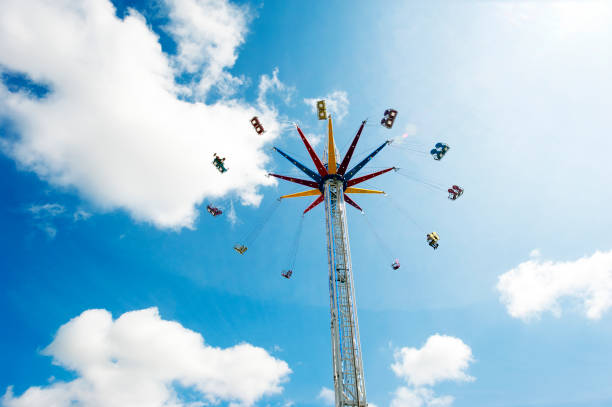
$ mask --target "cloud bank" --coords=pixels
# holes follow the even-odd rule
[[[61,327],[53,341],[42,353],[53,357],[53,363],[75,372],[79,377],[69,382],[57,382],[44,387],[30,387],[21,396],[15,396],[10,387],[1,400],[4,407],[80,406],[89,407],[109,406],[186,407],[227,401],[234,406],[250,406],[266,395],[278,394],[291,371],[286,363],[273,357],[263,349],[246,343],[223,349],[207,345],[201,335],[182,326],[177,322],[162,320],[156,307],[125,313],[115,320],[107,310],[87,310]],[[186,401],[181,398],[181,389],[186,389],[197,396],[201,402]]]
[[[247,31],[248,10],[223,0],[166,0],[169,20],[167,29],[177,43],[177,55],[170,56],[163,53],[156,34],[149,28],[143,16],[131,9],[123,19],[118,18],[110,0],[5,0],[0,3],[0,71],[24,73],[35,82],[49,85],[50,93],[43,98],[33,98],[30,92],[13,90],[0,83],[0,123],[9,123],[15,134],[0,138],[0,148],[24,167],[53,185],[74,190],[100,210],[124,209],[137,221],[151,223],[160,228],[192,227],[198,215],[197,207],[206,199],[236,194],[244,204],[259,204],[258,187],[273,184],[264,167],[268,159],[262,148],[278,135],[280,129],[275,110],[263,104],[253,106],[241,101],[224,98],[212,105],[203,102],[210,89],[215,86],[229,94],[241,80],[226,72],[234,63]],[[226,158],[227,173],[221,175],[211,164],[214,152]],[[250,117],[259,116],[266,130],[263,136],[257,136],[250,124]],[[193,81],[178,86],[174,79],[185,74],[191,75]]]
[[[542,313],[549,312],[558,317],[562,314],[562,301],[574,301],[589,319],[600,319],[604,313],[612,307],[612,251],[604,252],[597,251],[592,256],[565,262],[542,261],[537,258],[521,263],[516,267],[499,276],[497,288],[500,294],[500,299],[512,317],[521,319],[526,321],[540,317]]]

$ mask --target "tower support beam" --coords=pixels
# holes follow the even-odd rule
[[[335,403],[336,407],[367,407],[366,398],[356,304],[355,299],[345,205],[342,180],[329,179],[324,183],[324,196],[326,208],[326,225],[328,249],[331,322],[333,373],[336,399]]]

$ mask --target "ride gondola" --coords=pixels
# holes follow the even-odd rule
[[[435,251],[439,246],[439,242],[438,244],[439,239],[440,239],[438,234],[436,232],[432,232],[428,234],[427,235],[427,241],[430,247],[431,246]]]
[[[217,169],[220,173],[224,173],[229,169],[224,166],[225,158],[220,158],[215,152],[214,154],[214,159],[212,163]]]
[[[207,204],[207,211],[214,217],[221,215],[223,213],[220,209],[209,204],[208,206]]]
[[[453,185],[452,187],[448,189],[449,196],[447,197],[451,200],[455,200],[461,196],[463,194],[464,190],[460,187],[456,185]]]
[[[435,143],[435,148],[430,151],[430,153],[433,157],[434,159],[438,161],[442,159],[448,151],[451,148],[445,143]]]

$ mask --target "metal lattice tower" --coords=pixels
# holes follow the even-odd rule
[[[329,274],[332,357],[336,407],[367,407],[366,394],[357,313],[357,307],[355,299],[345,202],[361,211],[361,208],[346,193],[360,193],[379,194],[383,191],[355,188],[353,186],[394,169],[393,167],[356,178],[353,178],[368,162],[391,141],[386,141],[379,147],[349,171],[347,169],[366,122],[363,121],[342,162],[338,165],[338,158],[332,128],[331,116],[328,120],[328,142],[326,150],[326,161],[325,165],[313,150],[300,128],[295,126],[318,172],[313,171],[276,147],[274,149],[313,180],[306,180],[274,174],[268,175],[310,187],[313,189],[280,197],[288,198],[318,195],[318,198],[303,212],[306,213],[325,200],[325,212]]]
[[[343,182],[336,180],[330,180],[325,183],[324,189],[329,270],[332,352],[336,406],[343,406],[366,407],[366,398],[357,313],[354,290],[350,251],[343,193]]]

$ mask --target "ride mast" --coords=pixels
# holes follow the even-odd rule
[[[329,275],[332,353],[336,406],[366,407],[366,395],[358,323],[357,310],[355,299],[351,259],[342,182],[337,180],[328,180],[325,184],[324,189]]]
[[[310,190],[284,196],[280,198],[290,198],[308,196],[319,196],[305,211],[304,214],[325,200],[325,213],[329,270],[332,358],[336,407],[367,407],[365,384],[355,297],[345,202],[361,211],[360,207],[346,193],[367,193],[382,194],[383,191],[355,188],[353,186],[396,168],[390,168],[356,178],[352,178],[391,141],[386,141],[372,153],[350,170],[346,171],[364,127],[365,121],[361,125],[342,162],[338,164],[337,150],[335,144],[331,117],[328,117],[328,139],[325,164],[319,159],[301,130],[296,126],[298,132],[316,168],[316,173],[277,148],[273,148],[312,179],[306,180],[275,174],[269,175],[288,181],[312,187]]]

